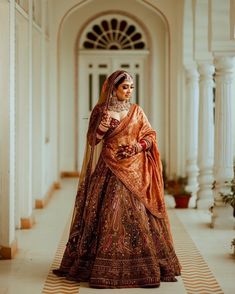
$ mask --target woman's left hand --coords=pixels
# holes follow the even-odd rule
[[[138,153],[139,152],[140,152],[139,148],[138,143],[136,144],[124,145],[120,145],[117,150],[116,155],[118,159],[122,159],[130,157]]]

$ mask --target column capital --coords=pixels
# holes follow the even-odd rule
[[[216,70],[216,74],[215,76],[216,82],[221,83],[232,83],[234,76],[233,78],[233,74],[234,68],[235,58],[230,56],[223,56],[219,57],[216,57],[214,62],[215,64]]]
[[[230,72],[232,73],[234,69],[235,61],[235,57],[233,56],[217,56],[219,57],[215,57],[214,62],[216,69],[216,71],[221,72]]]
[[[185,68],[186,74],[186,82],[188,83],[193,82],[197,82],[199,79],[199,74],[197,69],[196,66],[190,66],[192,67],[187,67]]]
[[[200,76],[206,76],[210,77],[214,74],[215,70],[215,66],[213,64],[207,63],[199,63],[198,65],[198,69]]]

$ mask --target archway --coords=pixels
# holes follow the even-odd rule
[[[127,3],[123,0],[125,11],[120,10],[121,5],[105,0],[101,1],[104,5],[97,7],[91,2],[70,12],[64,19],[60,30],[58,47],[59,51],[58,59],[60,72],[59,71],[60,119],[60,137],[59,141],[60,147],[60,171],[74,171],[79,169],[78,158],[78,134],[75,129],[81,127],[76,118],[79,114],[79,107],[77,99],[79,95],[79,77],[83,72],[84,66],[80,66],[80,62],[78,58],[81,54],[81,46],[82,34],[90,23],[92,27],[92,21],[110,15],[110,16],[119,14],[120,18],[125,18],[132,23],[138,24],[138,30],[144,31],[148,39],[147,42],[148,47],[144,73],[144,78],[140,80],[145,84],[144,94],[139,95],[143,107],[152,125],[157,131],[159,142],[159,146],[162,158],[167,160],[168,156],[169,124],[169,85],[170,81],[169,66],[169,27],[163,17],[139,2],[131,1]],[[144,58],[143,50],[139,48],[132,50],[132,58],[134,55],[134,51],[139,54]],[[87,79],[85,87],[87,92],[89,90],[89,82]],[[112,55],[117,51],[125,51],[110,49]],[[98,90],[95,94],[97,98],[99,95],[99,86],[97,86]],[[127,62],[119,63],[118,67]],[[132,14],[125,12],[130,10]],[[70,100],[73,94],[74,100]],[[143,18],[145,21],[143,25]]]

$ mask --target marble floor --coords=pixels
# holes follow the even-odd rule
[[[235,230],[231,229],[212,229],[208,226],[210,219],[209,213],[192,209],[177,210],[169,208],[169,212],[173,234],[177,244],[176,245],[179,251],[193,244],[195,255],[199,256],[201,266],[204,262],[214,279],[222,290],[218,292],[205,292],[205,290],[200,290],[197,280],[190,291],[187,285],[187,273],[190,277],[190,260],[187,264],[185,275],[179,278],[177,283],[162,283],[160,288],[154,289],[127,289],[105,290],[90,289],[87,284],[75,285],[76,290],[72,290],[68,292],[54,288],[48,292],[45,291],[45,286],[50,280],[49,273],[53,264],[55,264],[55,257],[58,252],[62,236],[66,241],[66,234],[68,229],[69,219],[73,205],[77,186],[77,179],[63,179],[61,189],[56,191],[53,196],[47,207],[41,210],[35,210],[36,225],[30,230],[21,230],[17,231],[17,237],[19,250],[14,260],[0,260],[0,294],[27,294],[50,293],[58,294],[67,293],[74,293],[86,294],[101,293],[112,294],[116,293],[129,294],[151,294],[156,293],[167,294],[200,293],[204,294],[213,293],[220,293],[231,294],[235,293],[235,258],[230,247],[231,240],[235,237]],[[182,236],[178,239],[178,233]],[[180,234],[179,227],[182,229]]]

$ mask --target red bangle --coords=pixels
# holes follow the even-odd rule
[[[142,150],[145,151],[147,147],[147,145],[146,141],[142,139],[143,140],[139,140],[141,141],[139,142],[142,147]]]
[[[107,132],[102,131],[98,126],[97,130],[97,134],[101,136],[105,136],[103,135]]]

